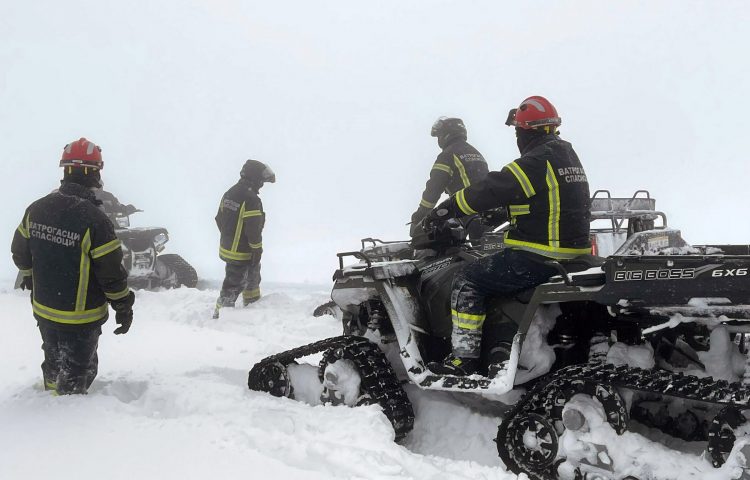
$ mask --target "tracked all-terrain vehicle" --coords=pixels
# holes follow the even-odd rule
[[[115,233],[122,243],[123,255],[123,265],[128,272],[128,283],[135,288],[153,289],[160,288],[177,288],[181,286],[196,288],[198,281],[198,276],[196,271],[181,255],[175,254],[162,253],[165,249],[169,236],[167,229],[162,227],[130,227],[129,215],[123,214],[116,214],[112,219],[115,226]]]
[[[323,354],[317,370],[323,401],[352,405],[378,403],[392,423],[397,440],[409,433],[414,421],[412,408],[400,382],[408,382],[424,390],[452,391],[494,402],[513,404],[500,423],[496,440],[500,458],[511,471],[537,479],[652,479],[648,465],[616,461],[617,441],[605,441],[604,429],[615,438],[636,426],[684,442],[703,442],[707,468],[725,469],[727,478],[750,478],[739,466],[749,449],[750,387],[741,381],[747,370],[745,334],[750,332],[750,248],[746,246],[689,246],[678,231],[666,228],[666,216],[655,210],[652,198],[617,199],[607,195],[592,200],[592,220],[611,219],[611,227],[591,230],[600,249],[603,236],[626,232],[608,244],[613,253],[607,257],[587,256],[567,261],[549,261],[560,273],[544,284],[509,298],[494,298],[487,307],[480,373],[468,377],[435,375],[426,366],[443,358],[450,347],[451,324],[449,302],[453,274],[464,265],[503,247],[499,236],[488,235],[478,247],[466,244],[463,226],[450,223],[429,233],[421,245],[366,239],[360,251],[340,253],[330,305],[321,310],[337,314],[345,334],[274,355],[257,363],[249,372],[248,387],[280,396],[296,397],[295,375],[290,374],[303,356]],[[489,352],[498,343],[512,338],[511,356],[492,377],[488,377]],[[355,257],[359,263],[345,266],[346,257]],[[654,228],[653,221],[661,216],[663,225]]]

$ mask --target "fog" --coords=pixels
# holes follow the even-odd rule
[[[562,137],[573,143],[586,169],[592,190],[605,188],[622,197],[647,188],[675,227],[692,243],[750,243],[750,226],[744,208],[749,199],[746,142],[750,63],[747,59],[749,3],[741,1],[513,2],[452,0],[355,2],[347,1],[136,0],[127,2],[38,0],[25,2],[0,3],[0,135],[3,147],[0,224],[5,226],[5,251],[27,205],[57,186],[62,171],[57,167],[63,145],[83,135],[102,146],[105,165],[102,175],[108,190],[145,211],[131,218],[134,226],[165,226],[171,235],[167,251],[182,254],[206,278],[220,278],[224,264],[218,259],[218,232],[213,220],[222,193],[234,183],[246,158],[259,159],[274,168],[278,181],[260,191],[268,217],[264,238],[263,276],[266,280],[327,283],[336,264],[335,252],[357,248],[361,237],[407,238],[409,216],[416,207],[438,147],[428,130],[438,115],[461,116],[467,125],[470,141],[496,170],[518,156],[513,130],[503,125],[508,110],[530,95],[544,95],[555,104],[563,120]],[[10,277],[16,272],[9,255],[0,266],[0,277]]]

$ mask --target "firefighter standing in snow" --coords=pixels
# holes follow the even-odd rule
[[[459,191],[484,178],[488,172],[488,166],[482,155],[471,145],[467,141],[467,132],[462,119],[441,117],[432,125],[431,136],[437,137],[438,144],[442,151],[438,156],[430,171],[430,177],[426,184],[418,209],[412,214],[410,234],[412,238],[422,232],[420,223],[430,212],[434,208],[443,192],[452,195]],[[473,239],[481,236],[481,227],[478,222],[471,222],[479,228],[477,231],[470,226],[469,236]]]
[[[245,306],[259,299],[261,295],[260,290],[260,262],[262,254],[262,232],[265,221],[265,214],[258,193],[265,182],[275,183],[275,176],[272,170],[263,163],[249,159],[244,165],[240,173],[241,179],[223,195],[215,220],[220,232],[220,243],[219,256],[226,264],[226,272],[220,295],[217,301],[214,318],[218,318],[220,308],[225,307],[233,307],[241,292]]]
[[[22,288],[32,290],[32,310],[42,337],[45,359],[42,365],[45,388],[60,394],[85,394],[98,372],[97,348],[102,324],[108,319],[108,302],[116,312],[117,334],[127,333],[132,322],[135,294],[128,288],[127,273],[121,264],[122,250],[111,222],[99,208],[93,189],[100,187],[100,174],[103,164],[99,147],[84,138],[65,146],[60,165],[64,170],[64,177],[58,190],[34,202],[27,208],[14,236],[11,249],[14,262],[23,275]]]
[[[554,106],[543,97],[535,96],[523,101],[518,109],[511,110],[506,124],[515,126],[520,158],[506,165],[501,171],[488,173],[487,178],[458,192],[430,213],[427,221],[441,221],[445,219],[470,215],[501,206],[507,208],[511,226],[505,237],[503,250],[469,265],[460,271],[454,279],[451,300],[453,352],[441,363],[432,363],[429,368],[435,373],[461,375],[472,374],[477,368],[485,316],[485,297],[507,295],[544,283],[557,271],[544,263],[549,259],[564,260],[590,253],[589,224],[590,196],[586,174],[571,144],[560,139],[556,129],[561,121]],[[491,351],[490,361],[497,364],[509,358],[510,342]]]

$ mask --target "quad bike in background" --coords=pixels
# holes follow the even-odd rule
[[[393,426],[397,441],[407,435],[414,423],[413,409],[401,383],[408,382],[423,390],[450,391],[490,405],[507,402],[512,405],[499,427],[496,439],[500,458],[511,471],[536,479],[649,479],[648,465],[614,461],[625,447],[617,439],[637,423],[659,433],[658,441],[670,437],[689,442],[704,442],[707,469],[737,462],[750,453],[750,386],[738,380],[750,375],[743,351],[750,326],[750,246],[689,246],[677,231],[666,228],[666,216],[654,210],[654,199],[641,200],[609,198],[594,202],[593,219],[614,218],[613,226],[591,235],[618,235],[622,217],[635,225],[624,229],[621,242],[607,258],[590,255],[563,261],[548,261],[560,273],[546,283],[507,298],[494,298],[489,302],[484,327],[481,364],[478,374],[466,377],[434,374],[426,366],[443,358],[450,347],[451,322],[449,305],[452,275],[463,266],[502,247],[491,240],[477,247],[466,243],[464,226],[452,221],[427,233],[421,244],[364,239],[359,251],[340,253],[332,293],[333,305],[319,310],[336,314],[343,324],[343,336],[326,339],[267,357],[253,366],[248,375],[248,388],[281,396],[304,399],[309,383],[299,381],[300,358],[322,353],[319,365],[305,367],[316,371],[322,402],[350,405],[379,404]],[[500,365],[490,365],[488,352],[501,341],[512,339],[511,357]],[[664,225],[652,230],[650,222],[661,216]],[[355,257],[359,262],[345,266],[346,257]]]
[[[196,288],[198,281],[197,271],[180,255],[162,253],[169,238],[167,229],[160,227],[146,227],[134,228],[130,227],[129,214],[117,213],[113,219],[116,235],[122,241],[123,259],[123,264],[128,273],[128,282],[131,287],[148,289],[163,288],[177,288],[181,286]]]
[[[102,208],[114,226],[116,235],[122,244],[123,258],[123,265],[128,273],[128,284],[133,288],[151,289],[162,288],[177,288],[181,286],[196,288],[198,281],[197,271],[182,257],[176,254],[164,254],[165,245],[169,239],[168,232],[165,228],[159,227],[130,228],[130,215],[142,211],[131,205],[122,205],[111,193],[98,189],[96,197],[103,201]],[[20,289],[22,276],[19,271],[13,288]]]

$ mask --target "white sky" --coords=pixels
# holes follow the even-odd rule
[[[217,257],[218,235],[213,219],[221,194],[237,180],[241,165],[249,156],[270,164],[279,181],[261,191],[268,217],[264,241],[264,279],[327,283],[336,264],[335,252],[357,248],[360,237],[403,238],[438,148],[428,129],[440,115],[462,116],[469,130],[469,139],[497,170],[517,156],[513,131],[503,125],[508,110],[533,93],[545,95],[556,105],[563,119],[562,136],[577,148],[593,189],[608,188],[621,197],[648,188],[675,227],[692,243],[750,243],[750,223],[745,215],[750,170],[745,146],[750,68],[748,57],[750,4],[742,1],[553,1],[513,2],[450,0],[416,1],[308,1],[174,0],[156,1],[6,0],[0,4],[0,139],[3,146],[0,224],[6,227],[6,248],[27,204],[56,187],[61,174],[56,164],[64,144],[83,135],[103,146],[105,184],[125,203],[133,203],[147,212],[133,218],[134,226],[167,226],[172,238],[167,251],[183,254],[204,277],[219,278],[224,264]],[[10,254],[0,266],[0,277],[14,275]]]

